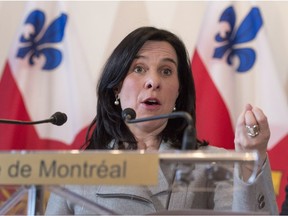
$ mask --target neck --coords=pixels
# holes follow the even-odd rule
[[[137,142],[137,148],[140,150],[158,150],[160,146],[162,138],[159,136],[149,136],[147,137],[146,137],[142,139],[136,138]]]
[[[134,136],[137,142],[137,147],[140,151],[140,149],[149,150],[158,150],[160,146],[162,139],[162,138],[161,134],[165,127],[167,123],[167,122],[168,121],[164,122],[159,126],[159,123],[156,128],[155,126],[153,127],[147,127],[147,124],[141,123],[129,125],[127,125]]]

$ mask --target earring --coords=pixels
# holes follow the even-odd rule
[[[176,105],[173,109],[173,111],[176,111]]]
[[[119,99],[120,101],[119,96],[120,95],[117,95],[115,100],[114,103],[117,107],[120,103]]]

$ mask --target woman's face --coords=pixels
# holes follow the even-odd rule
[[[140,118],[153,116],[163,114],[171,113],[174,107],[179,93],[178,66],[178,62],[176,53],[173,47],[168,42],[160,41],[147,41],[139,51],[132,63],[126,77],[123,82],[118,92],[122,110],[126,108],[131,108],[135,110],[136,114],[136,118]],[[167,123],[167,120],[159,120],[155,121],[146,122],[141,124],[152,127],[165,127]]]

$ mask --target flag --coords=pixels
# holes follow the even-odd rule
[[[62,126],[58,126],[50,124],[41,124],[29,126],[23,125],[0,124],[0,150],[23,149],[35,150],[44,149],[79,149],[83,144],[87,127],[95,115],[96,111],[96,103],[95,86],[91,76],[80,41],[75,28],[73,14],[70,14],[67,8],[66,2],[49,1],[33,1],[27,3],[24,15],[20,25],[19,29],[8,56],[0,82],[0,99],[1,103],[0,114],[0,119],[9,119],[27,121],[36,121],[50,118],[56,112],[64,112],[68,117],[67,122]]]
[[[272,169],[273,182],[279,208],[284,200],[284,189],[288,173],[288,147],[288,103],[281,85],[269,46],[269,42],[266,33],[267,29],[263,17],[263,13],[257,3],[245,2],[224,1],[208,3],[208,8],[204,18],[196,48],[192,58],[192,72],[195,79],[196,92],[197,128],[197,132],[200,139],[205,139],[212,145],[223,147],[230,149],[234,149],[234,135],[236,120],[247,103],[249,103],[262,109],[268,119],[271,132],[271,136],[268,145],[268,153]]]

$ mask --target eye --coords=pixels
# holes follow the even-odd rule
[[[166,76],[168,76],[172,74],[172,70],[168,68],[166,68],[162,70],[162,74]]]
[[[133,71],[137,73],[141,73],[145,72],[145,70],[141,65],[140,67],[139,65],[135,67]]]

